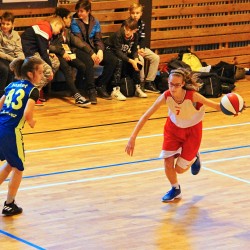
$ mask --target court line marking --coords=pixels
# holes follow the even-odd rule
[[[23,191],[51,187],[65,185],[77,183],[83,183],[92,181],[96,181],[115,178],[120,177],[141,174],[163,170],[164,168],[160,167],[162,168],[148,169],[150,170],[144,170],[132,172],[120,174],[103,176],[99,177],[88,178],[77,180],[63,182],[59,182],[55,183],[32,186],[21,188],[20,187],[19,191]],[[214,170],[206,167],[201,166],[206,170],[223,176],[233,179],[249,184],[250,184],[250,180],[243,179],[232,175],[226,174],[220,171]],[[247,158],[250,158],[250,155],[246,155],[244,156],[240,156],[221,159],[205,161],[204,160],[203,164],[215,163],[235,160]],[[118,165],[130,164],[134,164],[137,162],[133,162],[131,163],[126,163],[120,164]],[[0,194],[4,194],[8,192],[7,191],[1,191]]]
[[[46,249],[32,243],[16,236],[7,232],[6,232],[2,230],[0,230],[0,233],[11,238],[23,243],[32,247],[39,250],[46,250]]]
[[[19,191],[22,191],[36,189],[51,187],[71,184],[88,182],[93,181],[97,181],[116,178],[121,177],[135,175],[159,171],[163,171],[164,168],[154,168],[156,169],[145,170],[132,172],[128,173],[112,175],[99,177],[92,178],[88,178],[79,180],[70,181],[57,183],[42,185],[35,186],[23,188],[20,188]],[[46,249],[39,246],[25,240],[7,232],[0,230],[0,233],[21,242],[34,248],[40,250],[44,250]],[[223,172],[211,169],[204,166],[202,166],[203,169],[210,172],[242,182],[249,184],[250,184],[250,181],[227,174],[223,173]],[[245,158],[250,158],[250,155],[246,155],[244,156],[240,156],[221,159],[206,161],[204,161],[204,164],[217,162],[230,161]],[[0,193],[8,193],[6,192],[1,191]],[[135,164],[135,162],[133,162],[129,164]],[[158,158],[158,160],[162,160],[160,159]]]
[[[62,146],[47,148],[38,149],[30,150],[25,150],[25,153],[32,153],[48,151],[63,149],[70,148],[81,147],[88,146],[105,144],[110,143],[120,142],[129,140],[129,138],[122,138],[120,139],[112,140],[108,140],[99,142],[95,142],[79,144],[75,144],[66,146]],[[233,124],[229,125],[217,126],[207,128],[203,128],[204,131],[209,130],[219,129],[226,128],[250,125],[250,122],[245,122],[247,123]],[[142,136],[138,136],[137,139],[142,139],[156,137],[163,136],[163,134],[152,134],[154,135]]]
[[[99,166],[89,167],[74,169],[60,171],[47,173],[32,175],[23,176],[22,178],[24,179],[28,179],[42,177],[55,175],[71,173],[84,171],[101,169],[113,167],[120,167],[126,165],[133,164],[137,164],[142,162],[146,162],[158,160],[163,160],[160,158],[148,158],[150,159],[139,160],[127,162],[118,163],[105,165],[103,166]],[[201,155],[225,151],[246,148],[250,147],[250,145],[246,145],[242,146],[238,146],[234,147],[223,148],[212,150],[201,151],[200,153]],[[9,181],[9,178],[5,180],[5,182]]]

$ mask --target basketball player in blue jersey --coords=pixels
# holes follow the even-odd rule
[[[168,117],[164,129],[164,139],[160,158],[164,158],[165,174],[172,187],[162,198],[162,202],[168,202],[181,197],[181,189],[178,181],[177,174],[181,174],[187,171],[191,166],[191,171],[193,175],[198,175],[201,166],[198,151],[200,146],[202,135],[202,120],[205,113],[205,105],[220,111],[220,103],[208,99],[198,93],[199,85],[196,81],[196,77],[190,71],[180,68],[171,71],[168,81],[169,90],[165,91],[145,113],[140,119],[131,135],[125,150],[127,154],[132,156],[134,151],[136,137],[150,116],[158,110],[161,105],[167,104],[168,108]]]
[[[12,173],[9,182],[7,197],[2,212],[5,216],[10,216],[22,213],[22,208],[17,206],[15,203],[15,198],[22,179],[22,175],[24,168],[24,161],[25,159],[22,135],[21,131],[26,121],[32,129],[34,127],[36,122],[33,117],[33,113],[35,104],[39,97],[39,90],[33,85],[37,85],[41,80],[43,76],[43,62],[40,58],[30,57],[25,59],[15,59],[10,66],[14,72],[18,81],[10,83],[5,89],[5,93],[0,100],[0,159],[1,161],[5,160],[6,161],[0,169],[0,184],[2,184],[12,171]]]

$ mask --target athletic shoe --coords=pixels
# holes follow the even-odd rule
[[[4,206],[2,211],[2,215],[3,214],[7,216],[9,216],[16,215],[22,213],[23,209],[22,208],[17,206],[15,203],[15,201],[11,202],[13,203],[7,204],[5,200]]]
[[[136,85],[135,96],[142,98],[147,98],[147,94],[142,91],[140,85]]]
[[[80,107],[85,107],[91,104],[91,102],[90,101],[85,99],[85,98],[81,96],[82,97],[77,97],[79,98],[75,99],[75,104]]]
[[[196,157],[197,157],[197,158],[193,164],[191,166],[191,172],[193,175],[197,175],[199,172],[201,168],[201,166],[200,157],[199,152]]]
[[[97,104],[97,98],[96,89],[94,88],[89,90],[88,89],[88,93],[89,99],[92,105],[93,104]]]
[[[43,102],[39,99],[38,99],[35,104],[35,106],[44,106],[44,102]]]
[[[99,86],[101,87],[96,87],[98,97],[108,100],[111,100],[112,98],[107,92],[105,86]]]
[[[150,81],[146,81],[144,85],[145,92],[156,93],[160,93],[160,91],[159,90],[155,88],[154,83]]]
[[[116,87],[114,87],[112,92],[111,94],[112,98],[120,101],[125,101],[126,99],[126,98],[120,91],[120,87],[118,86]]]
[[[165,194],[162,198],[162,202],[166,202],[173,201],[175,199],[181,198],[181,189],[179,185],[179,189],[174,188],[176,187],[172,187],[172,189]]]

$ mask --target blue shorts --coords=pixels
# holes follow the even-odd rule
[[[0,126],[0,159],[1,161],[5,160],[9,163],[11,167],[14,167],[21,171],[25,170],[24,169],[24,164],[25,158],[23,140],[22,134],[20,129],[10,129],[3,126]]]

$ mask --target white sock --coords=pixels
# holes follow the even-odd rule
[[[177,183],[173,184],[172,183],[172,187],[177,188],[175,189],[179,189],[179,184]]]

